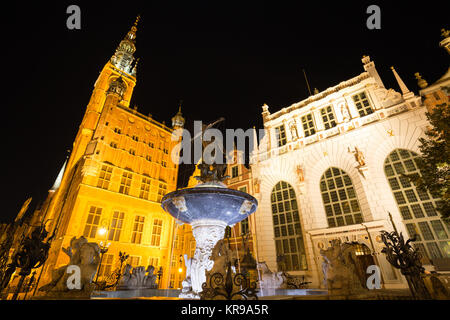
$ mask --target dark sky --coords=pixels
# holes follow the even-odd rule
[[[361,73],[363,68],[360,60],[363,54],[371,55],[386,86],[399,90],[389,67],[393,64],[411,90],[418,90],[413,74],[419,71],[430,84],[444,74],[448,66],[448,56],[439,45],[441,28],[448,27],[448,8],[443,1],[370,1],[297,1],[296,5],[281,5],[279,1],[242,3],[229,1],[195,1],[154,3],[149,1],[96,1],[82,2],[74,0],[43,3],[15,1],[16,5],[7,9],[2,34],[4,82],[7,87],[2,96],[3,118],[2,135],[3,139],[2,206],[0,221],[7,221],[14,217],[27,197],[32,196],[31,210],[44,199],[65,159],[66,150],[70,149],[99,73],[131,26],[137,14],[143,15],[137,31],[137,50],[135,56],[141,58],[132,102],[144,114],[152,113],[154,118],[168,123],[177,110],[179,100],[183,99],[183,110],[188,126],[195,120],[211,121],[224,116],[226,128],[262,127],[261,104],[268,103],[271,113],[309,96],[302,71],[305,67],[312,88],[324,90]],[[66,25],[66,7],[75,3],[81,7],[81,30],[67,30]],[[381,30],[368,30],[366,9],[372,3],[381,7]]]

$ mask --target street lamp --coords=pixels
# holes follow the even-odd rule
[[[158,279],[158,289],[160,286],[160,284],[163,273],[163,269],[162,266],[161,266],[157,273]]]
[[[179,267],[178,272],[181,273],[182,273],[183,270],[182,265],[183,259],[181,254],[179,257]]]
[[[98,231],[98,234],[101,236],[105,235],[107,233],[107,229],[105,227],[101,227]]]
[[[100,241],[100,262],[98,268],[96,277],[95,281],[96,285],[98,282],[97,282],[99,275],[102,262],[103,258],[103,256],[108,250],[111,243],[109,242],[104,245],[103,241]],[[99,231],[100,233],[100,230]]]

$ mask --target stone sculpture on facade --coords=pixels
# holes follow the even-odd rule
[[[298,178],[299,183],[303,183],[305,180],[304,174],[304,170],[302,165],[297,165],[296,169],[296,173]]]
[[[70,260],[68,264],[52,271],[52,278],[51,282],[39,288],[39,291],[46,292],[47,296],[54,296],[60,298],[69,297],[76,298],[89,298],[94,288],[93,279],[97,271],[100,260],[100,249],[97,243],[90,242],[82,236],[79,238],[73,237],[70,242],[70,246],[62,251],[69,256]],[[67,268],[74,265],[80,268],[80,280],[81,288],[70,290],[67,285],[68,278],[72,273],[67,273]]]
[[[342,103],[340,111],[341,110],[342,117],[344,122],[348,122],[351,118],[348,110],[348,106],[344,104],[343,105]]]
[[[351,151],[349,147],[347,152],[352,153],[353,153],[356,161],[357,161],[358,165],[357,167],[356,167],[361,175],[365,178],[366,178],[367,172],[368,167],[367,167],[364,155],[362,151],[360,150],[355,146],[354,151]]]
[[[295,141],[295,140],[299,139],[299,137],[297,129],[297,124],[295,120],[294,120],[289,123],[289,127],[291,131],[291,135],[293,140]]]
[[[348,149],[349,153],[353,153],[355,157],[355,159],[358,163],[360,168],[366,165],[365,159],[364,155],[361,150],[359,150],[355,145],[354,151],[351,151],[349,147]]]
[[[339,240],[336,239],[331,241],[331,246],[325,250],[321,248],[320,253],[324,260],[322,264],[322,269],[324,277],[324,284],[330,295],[348,295],[361,293],[366,289],[364,275],[358,274],[357,261],[354,248],[354,244],[350,243],[343,243]]]

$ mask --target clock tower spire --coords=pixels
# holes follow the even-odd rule
[[[133,55],[136,50],[136,46],[135,46],[137,26],[141,16],[138,15],[133,25],[125,37],[120,43],[110,61],[115,67],[126,73],[131,75],[133,70],[133,66],[132,65],[134,61],[134,57]]]

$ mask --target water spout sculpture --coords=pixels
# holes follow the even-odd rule
[[[224,238],[225,226],[232,226],[246,218],[257,209],[257,200],[247,193],[227,188],[223,181],[229,177],[224,176],[226,169],[226,164],[208,164],[203,161],[197,166],[200,171],[200,176],[196,177],[200,182],[196,187],[183,189],[169,193],[162,198],[162,208],[177,220],[191,225],[196,243],[196,247],[194,255],[189,263],[190,267],[185,279],[181,298],[199,299],[203,284],[206,280],[206,271],[211,271],[215,261],[210,260],[213,249],[218,241]]]

